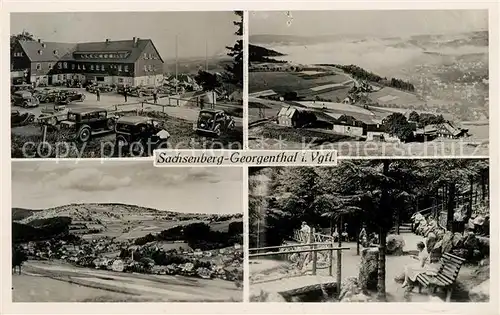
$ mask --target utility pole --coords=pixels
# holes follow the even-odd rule
[[[208,41],[206,38],[206,51],[205,66],[205,71],[209,72],[208,71]]]
[[[176,34],[175,41],[175,81],[176,79],[175,88],[175,92],[177,96],[178,90],[178,34]]]

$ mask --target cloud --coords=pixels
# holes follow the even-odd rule
[[[80,168],[69,171],[68,173],[61,176],[56,179],[49,174],[49,179],[54,179],[52,183],[57,183],[62,188],[84,191],[111,191],[122,187],[126,187],[130,185],[132,181],[130,177],[117,177],[105,174],[100,170],[93,168]]]

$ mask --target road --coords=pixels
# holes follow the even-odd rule
[[[51,261],[29,261],[23,267],[23,275],[13,275],[13,294],[16,301],[33,301],[32,288],[26,285],[22,278],[30,277],[40,281],[46,280],[49,284],[53,280],[63,281],[71,286],[65,290],[80,291],[82,301],[88,297],[91,292],[94,298],[95,290],[101,291],[100,295],[103,297],[118,293],[156,301],[172,302],[176,301],[197,302],[243,301],[243,293],[233,282],[216,279],[202,279],[180,276],[154,275],[114,272],[110,271],[76,267],[68,264]],[[54,289],[53,296],[48,298],[52,301],[65,302],[59,298],[68,294]],[[42,295],[41,299],[35,302],[42,302],[46,300]],[[81,292],[83,287],[87,292]],[[68,285],[60,285],[65,288]]]

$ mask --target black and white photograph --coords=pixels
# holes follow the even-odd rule
[[[63,157],[72,158],[149,156],[156,148],[187,149],[242,149],[243,87],[243,11],[225,12],[81,12],[11,13],[10,19],[11,135],[12,142],[11,153],[12,158],[44,158]]]
[[[489,162],[485,159],[398,159],[345,160],[334,167],[249,167],[249,276],[250,302],[488,302],[490,298],[490,197]]]
[[[487,157],[489,150],[489,48],[488,10],[327,10],[321,11],[249,11],[249,43],[248,112],[249,120],[248,143],[250,149],[276,149],[327,148],[336,149],[341,156],[426,156]]]
[[[243,302],[243,204],[242,168],[225,168],[181,167],[156,169],[147,161],[116,161],[105,163],[88,160],[77,163],[33,160],[12,163],[12,302]]]

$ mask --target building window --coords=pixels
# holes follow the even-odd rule
[[[90,67],[90,71],[91,69],[93,72],[94,68],[94,65],[91,65]]]
[[[144,53],[144,59],[148,59],[148,57],[147,53]]]
[[[105,66],[103,65],[101,65],[101,71],[105,71]]]
[[[57,78],[59,81],[62,79],[61,75],[58,75]]]
[[[150,65],[148,66],[149,70],[149,71],[153,71],[153,69],[152,65]]]
[[[62,63],[58,63],[58,68],[61,69],[62,69]]]
[[[68,67],[68,66],[67,62],[64,62],[64,69],[67,69]]]
[[[72,70],[75,70],[75,64],[72,64],[71,67]]]
[[[36,70],[41,70],[41,65],[42,64],[38,63],[36,65]]]
[[[122,65],[118,65],[118,71],[121,72],[122,70]]]
[[[53,51],[54,55],[58,56],[56,55],[58,55],[58,51],[56,50]]]
[[[86,70],[86,69],[85,65],[82,65],[82,69],[85,70]]]
[[[103,58],[103,54],[99,54],[99,58]]]
[[[128,65],[125,65],[124,67],[124,71],[127,72],[129,71],[129,69]]]
[[[78,64],[77,67],[78,70],[81,70],[80,64]]]
[[[51,63],[48,64],[48,68],[50,71],[53,67],[53,64]]]
[[[144,65],[144,71],[147,72],[148,70],[148,69],[147,65]]]
[[[43,51],[42,50],[38,50],[38,54],[41,55],[43,54]]]
[[[153,59],[152,54],[149,54],[149,59]]]

